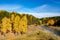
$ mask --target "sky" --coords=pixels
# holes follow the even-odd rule
[[[19,13],[22,13],[34,15],[34,16],[39,18],[46,17],[59,16],[60,16],[60,0],[0,0],[0,10],[5,10],[10,12],[15,11]]]

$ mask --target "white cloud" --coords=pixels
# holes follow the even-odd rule
[[[41,11],[47,7],[49,6],[45,4],[40,6],[39,6],[31,9],[30,12],[36,13],[40,13]]]
[[[60,16],[60,13],[34,13],[22,12],[18,12],[22,14],[23,13],[32,15],[38,18],[48,17],[59,16]]]
[[[44,5],[39,6],[34,8],[26,8],[24,7],[17,9],[17,11],[22,12],[24,12],[35,13],[47,12],[60,12],[60,8],[55,7],[44,4]]]
[[[39,6],[31,9],[26,8],[25,9],[23,8],[23,10],[21,11],[23,13],[34,15],[35,17],[42,18],[42,17],[52,17],[52,16],[60,16],[60,13],[57,12],[60,11],[60,9],[57,8],[55,8],[48,5],[42,5],[42,6]],[[25,11],[24,11],[25,10]],[[19,12],[20,12],[20,11]]]
[[[46,17],[56,16],[60,16],[60,13],[56,13],[59,11],[60,11],[60,9],[59,8],[55,8],[45,4],[34,8],[29,9],[31,8],[26,8],[20,5],[0,5],[0,10],[4,10],[11,11],[16,11],[20,13],[24,13],[34,15],[34,16],[39,18]]]
[[[17,5],[10,5],[4,4],[6,5],[0,5],[0,10],[6,10],[11,11],[15,10],[19,8],[21,8],[21,6]]]

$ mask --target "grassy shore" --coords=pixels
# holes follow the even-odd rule
[[[56,26],[49,26],[49,27],[58,31],[60,31],[60,27]]]

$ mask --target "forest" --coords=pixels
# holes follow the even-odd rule
[[[38,37],[41,37],[44,38],[44,40],[47,39],[47,40],[49,39],[49,40],[53,40],[53,36],[50,38],[50,35],[49,36],[46,36],[46,34],[45,34],[43,29],[38,27],[38,24],[40,27],[41,25],[45,25],[45,26],[53,26],[53,27],[56,27],[57,26],[57,27],[60,27],[60,16],[54,16],[54,17],[45,17],[45,18],[38,18],[32,15],[26,14],[25,13],[10,12],[3,10],[0,11],[0,34],[5,36],[8,33],[10,32],[13,33],[14,35],[18,35],[21,34],[21,35],[26,34],[28,30],[28,32],[33,33],[33,34],[30,34],[32,38],[33,36],[37,38],[37,35],[40,35]],[[36,34],[34,33],[33,32],[35,31],[36,32],[36,30],[37,30],[38,33]],[[23,37],[21,36],[22,38],[21,39],[22,40],[23,37],[25,37],[23,36]],[[30,32],[32,30],[32,32]],[[49,34],[49,32],[47,34]],[[29,38],[27,38],[28,40]],[[29,26],[30,26],[30,29]],[[39,32],[38,29],[39,29]],[[31,27],[31,26],[33,26]],[[36,28],[38,28],[36,29]],[[30,36],[28,35],[30,37]],[[34,35],[32,36],[32,35]],[[42,31],[41,30],[42,30]],[[40,32],[41,31],[41,32]],[[29,33],[28,33],[29,34]],[[53,35],[53,34],[52,34]],[[26,36],[27,36],[27,35]],[[44,36],[44,37],[43,37]],[[49,37],[49,38],[48,37]],[[8,38],[9,39],[9,38]],[[11,39],[11,38],[10,38]],[[19,39],[20,39],[20,38]],[[40,38],[39,38],[40,39]],[[55,39],[55,38],[54,39]],[[43,40],[43,39],[42,40]]]
[[[23,33],[27,32],[27,26],[33,24],[39,24],[39,19],[31,15],[25,14],[20,14],[16,12],[8,12],[3,10],[1,11],[0,12],[0,31],[2,34],[6,34],[8,32],[19,33]]]

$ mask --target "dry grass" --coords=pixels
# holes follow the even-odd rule
[[[60,31],[60,27],[56,26],[49,26],[50,28]]]
[[[33,25],[30,25],[28,28],[28,32],[26,34],[20,35],[15,36],[13,33],[7,33],[4,38],[0,37],[0,40],[60,40],[60,37],[59,37],[52,33],[40,27],[37,27]]]

